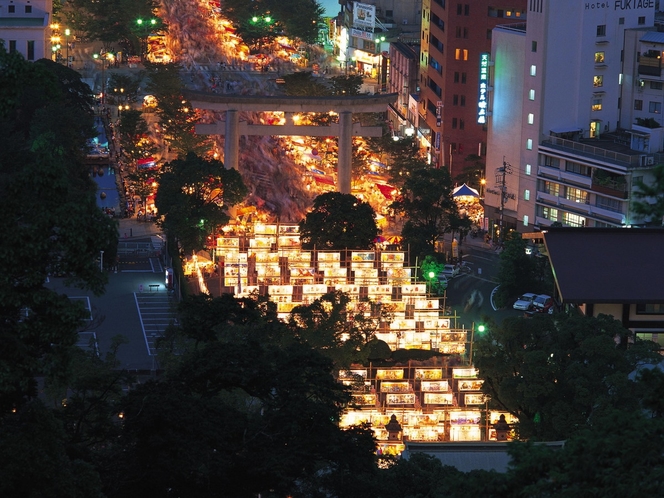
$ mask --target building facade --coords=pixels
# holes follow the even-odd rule
[[[50,25],[52,17],[52,0],[0,0],[0,39],[8,52],[20,52],[26,60],[31,61],[51,57],[51,30]]]
[[[465,158],[472,154],[484,157],[486,153],[487,133],[485,107],[480,101],[484,101],[485,93],[480,93],[480,75],[487,68],[480,68],[491,48],[492,29],[497,25],[511,21],[523,21],[526,16],[526,0],[511,0],[505,4],[490,0],[479,0],[465,3],[449,2],[445,0],[422,0],[422,19],[420,65],[420,95],[418,111],[420,115],[419,133],[422,137],[421,145],[428,150],[428,160],[434,167],[448,167],[453,177],[461,173],[466,165]]]
[[[638,180],[651,181],[653,165],[659,162],[663,145],[660,108],[655,97],[662,80],[655,53],[658,38],[655,34],[655,2],[598,4],[569,1],[530,0],[528,6],[527,23],[507,24],[494,28],[489,76],[490,82],[486,172],[487,182],[485,201],[491,232],[496,237],[509,228],[527,232],[556,222],[569,226],[609,227],[639,224],[645,221],[634,216],[631,210],[632,193]]]
[[[335,45],[335,54],[340,68],[347,72],[354,72],[377,80],[376,91],[385,91],[389,72],[389,43],[395,41],[411,43],[419,40],[421,6],[419,0],[372,0],[364,3],[346,0],[340,0],[341,10],[339,14]]]
[[[388,93],[394,93],[398,95],[396,103],[388,106],[388,118],[393,135],[400,137],[414,135],[417,124],[417,112],[409,112],[409,104],[412,98],[416,98],[419,91],[418,65],[419,53],[419,45],[412,46],[401,42],[395,42],[390,44],[389,52],[390,72],[386,88]]]

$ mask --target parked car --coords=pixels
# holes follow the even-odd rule
[[[529,309],[533,304],[534,299],[537,297],[537,294],[531,293],[526,293],[522,295],[514,302],[513,307],[515,309],[524,311]]]
[[[449,279],[454,277],[459,274],[460,269],[459,267],[451,264],[445,264],[443,269],[439,275],[443,275]]]
[[[554,302],[552,297],[547,295],[542,294],[535,297],[532,304],[534,311],[542,313],[553,313]]]

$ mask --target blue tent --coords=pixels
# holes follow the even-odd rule
[[[462,186],[456,187],[453,191],[453,197],[467,196],[479,198],[479,193],[476,189],[471,188],[464,183]]]

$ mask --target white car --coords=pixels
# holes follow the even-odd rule
[[[517,301],[513,304],[513,308],[517,310],[521,310],[525,311],[529,309],[532,305],[534,300],[539,296],[533,293],[525,293],[517,299]]]
[[[443,269],[441,273],[438,275],[443,275],[449,279],[454,277],[458,275],[459,271],[459,267],[456,266],[451,264],[445,264]]]

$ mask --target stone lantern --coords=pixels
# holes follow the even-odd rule
[[[396,415],[393,414],[390,419],[389,423],[385,425],[385,429],[387,430],[388,434],[388,441],[402,441],[402,427],[397,420]]]
[[[496,432],[497,441],[508,441],[508,434],[510,430],[510,426],[506,421],[505,415],[501,414],[498,421],[493,425]]]

